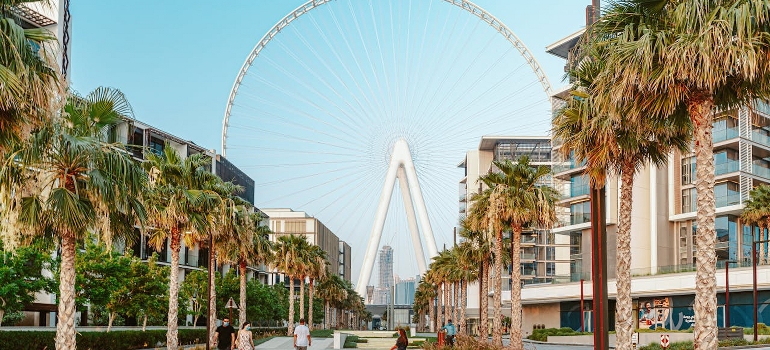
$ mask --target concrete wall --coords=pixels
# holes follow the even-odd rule
[[[535,325],[544,325],[544,328],[560,328],[560,303],[552,303],[548,304],[528,305],[522,306],[522,313],[523,317],[522,324],[522,332],[524,337],[531,335]]]

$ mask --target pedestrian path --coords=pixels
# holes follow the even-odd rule
[[[256,349],[278,349],[285,350],[294,349],[293,344],[293,337],[275,337],[268,341],[257,346]],[[308,347],[309,350],[333,349],[333,338],[312,338],[312,346]]]

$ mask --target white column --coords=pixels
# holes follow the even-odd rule
[[[400,167],[397,175],[404,204],[409,228],[419,270],[421,275],[426,273],[427,269],[427,265],[426,263],[418,227],[416,220],[413,202],[408,187],[406,175],[404,173],[404,169]]]

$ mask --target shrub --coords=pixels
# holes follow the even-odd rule
[[[78,349],[90,350],[103,349],[137,349],[150,348],[166,343],[166,330],[150,330],[145,332],[139,331],[88,332],[80,332],[75,335]],[[3,348],[16,349],[55,349],[55,331],[0,331],[0,344],[3,344]],[[179,339],[181,345],[198,344],[205,342],[206,329],[179,329]]]
[[[359,337],[357,336],[348,336],[345,341],[343,348],[357,348],[357,344]]]
[[[578,332],[568,327],[564,327],[562,328],[558,328],[538,329],[534,330],[532,334],[527,337],[527,339],[544,342],[547,341],[548,336],[561,336],[584,335],[592,334],[593,333],[585,332]]]

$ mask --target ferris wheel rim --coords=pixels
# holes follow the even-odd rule
[[[221,148],[222,156],[226,158],[227,146],[227,135],[232,108],[242,82],[258,55],[278,33],[296,19],[316,8],[334,0],[309,0],[292,11],[280,20],[261,38],[250,52],[240,69],[231,89],[228,99],[223,120]],[[542,86],[547,98],[552,95],[552,89],[546,74],[532,53],[527,47],[509,27],[483,8],[468,0],[442,0],[442,1],[460,8],[484,21],[493,28],[508,41],[512,44],[530,67]]]

